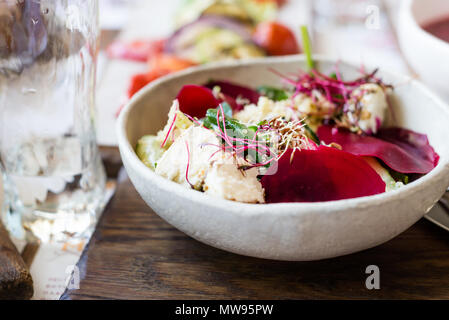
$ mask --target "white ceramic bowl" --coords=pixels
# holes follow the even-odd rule
[[[269,58],[247,62],[232,62],[200,67],[169,76],[152,83],[136,95],[120,115],[117,128],[119,145],[124,165],[134,186],[149,206],[161,217],[169,223],[192,237],[209,245],[239,254],[270,259],[304,261],[328,258],[348,254],[378,245],[391,239],[408,228],[427,213],[442,195],[449,185],[449,108],[417,81],[386,73],[380,73],[384,80],[397,85],[396,96],[392,102],[396,110],[398,125],[428,134],[431,143],[441,157],[439,165],[429,174],[397,191],[364,198],[318,203],[245,204],[214,198],[197,191],[190,190],[157,175],[139,160],[133,149],[138,139],[145,134],[153,134],[163,127],[167,120],[167,114],[172,101],[183,84],[201,84],[211,79],[228,79],[251,86],[266,84],[279,85],[279,78],[268,70],[274,68],[282,72],[290,72],[306,67],[302,55],[296,57]],[[356,77],[358,68],[341,62],[340,69],[346,78]],[[336,61],[317,57],[318,68],[328,73]]]
[[[431,86],[445,98],[449,99],[449,44],[424,30],[422,26],[430,22],[449,17],[449,0],[403,0],[400,12],[398,28],[398,36],[401,49],[409,64],[425,83]]]

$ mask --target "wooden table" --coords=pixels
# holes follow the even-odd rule
[[[61,299],[342,299],[346,298],[363,299],[449,299],[449,233],[423,219],[395,239],[378,247],[348,256],[318,262],[278,262],[245,257],[229,253],[210,247],[190,238],[163,221],[147,206],[137,193],[123,170],[119,173],[119,183],[117,192],[104,214],[90,243],[86,248],[78,264],[81,274],[80,290],[67,290]],[[365,286],[366,277],[365,270],[368,265],[377,265],[380,269],[380,290],[367,290]],[[114,149],[102,149],[111,167],[117,168],[118,157]],[[111,175],[117,170],[109,170]]]

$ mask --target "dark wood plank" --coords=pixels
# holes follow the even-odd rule
[[[373,298],[416,299],[449,299],[449,233],[423,220],[395,239],[379,247],[348,256],[323,261],[300,263],[270,261],[240,256],[209,247],[188,237],[167,224],[145,205],[122,170],[117,193],[104,214],[90,244],[86,249],[79,263],[82,281],[79,290],[67,291],[61,299],[219,299],[342,299],[346,298],[363,299]],[[365,289],[366,267],[373,264],[380,267],[381,290],[370,290]]]

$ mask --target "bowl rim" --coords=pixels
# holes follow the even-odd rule
[[[449,43],[439,38],[427,31],[417,22],[415,14],[413,12],[412,8],[414,4],[417,0],[404,0],[401,5],[400,11],[403,17],[406,17],[410,25],[408,25],[416,30],[410,30],[410,33],[414,32],[418,32],[429,40],[435,44],[439,44],[443,49],[449,52]]]
[[[312,211],[332,211],[345,210],[349,208],[363,208],[378,205],[385,202],[390,202],[405,198],[409,195],[425,188],[431,188],[434,180],[443,177],[449,177],[449,149],[444,157],[440,157],[438,165],[429,173],[417,180],[399,189],[375,195],[341,200],[307,203],[297,203],[249,204],[214,197],[198,191],[186,188],[179,184],[160,176],[143,164],[137,156],[127,136],[127,123],[130,112],[153,88],[177,78],[194,73],[199,73],[220,68],[231,68],[246,65],[259,65],[267,63],[285,62],[298,63],[306,61],[305,55],[292,55],[294,56],[259,58],[243,60],[218,62],[191,68],[157,79],[146,86],[136,94],[125,106],[119,116],[116,126],[116,133],[121,154],[144,180],[151,180],[161,189],[165,192],[169,192],[176,196],[187,198],[191,201],[200,204],[206,202],[212,207],[224,208],[237,214],[252,215],[261,215],[276,212],[276,214],[285,216],[303,214]],[[439,108],[449,120],[449,106],[418,80],[390,71],[381,71],[385,74],[396,79],[401,83],[411,83],[429,97],[435,108]],[[354,68],[358,68],[350,63],[341,59],[337,59],[324,55],[314,55],[314,60],[319,62],[342,63]]]

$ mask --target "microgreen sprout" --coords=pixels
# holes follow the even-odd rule
[[[162,144],[161,143],[161,148],[163,148],[165,147],[167,142],[173,130],[173,134],[174,132],[173,128],[174,129],[177,117],[177,113],[175,113],[174,117],[167,133]]]

